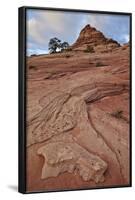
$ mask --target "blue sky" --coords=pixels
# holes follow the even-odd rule
[[[89,24],[102,32],[106,37],[115,39],[116,40],[121,44],[128,42],[129,40],[130,19],[129,16],[125,15],[98,14],[92,13],[86,13],[55,11],[31,9],[27,9],[27,55],[36,54],[48,53],[48,43],[50,39],[51,38],[56,37],[71,44],[73,44],[76,40],[82,28],[88,24]]]

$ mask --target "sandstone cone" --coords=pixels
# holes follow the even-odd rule
[[[96,28],[92,27],[89,24],[85,26],[81,31],[78,38],[74,44],[72,45],[72,49],[75,50],[84,50],[88,47],[87,46],[93,47],[95,50],[96,51],[98,50],[103,52],[103,51],[108,49],[109,50],[113,49],[111,48],[116,48],[120,46],[120,44],[116,41],[112,39],[109,39],[104,36],[102,32],[98,31]]]

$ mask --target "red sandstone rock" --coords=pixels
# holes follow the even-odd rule
[[[130,87],[129,80],[130,66],[129,57],[130,59],[129,45],[121,47],[115,41],[106,39],[101,32],[97,32],[95,28],[93,28],[88,25],[81,31],[80,36],[76,43],[72,47],[72,51],[68,52],[69,57],[67,58],[67,52],[56,54],[31,57],[27,59],[27,96],[28,100],[27,111],[27,191],[69,189],[71,189],[99,187],[125,185],[129,184],[129,169],[130,165],[129,158],[129,141],[130,137],[129,128],[130,119],[129,114],[129,93]],[[75,51],[78,47],[83,49],[86,44],[90,44],[96,48],[94,53],[86,53],[83,51]],[[109,51],[102,53],[98,50],[100,44],[103,48],[106,43],[108,45],[113,44],[117,47]]]
[[[72,45],[72,49],[75,50],[83,50],[87,49],[87,46],[93,47],[95,51],[99,51],[101,52],[107,50],[105,51],[110,50],[111,50],[111,49],[119,47],[121,45],[118,42],[112,39],[109,39],[104,36],[103,33],[97,30],[95,29],[97,28],[91,27],[89,24],[85,26],[80,33],[78,38],[76,42]]]

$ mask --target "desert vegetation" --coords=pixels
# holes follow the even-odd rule
[[[55,37],[56,38],[51,38],[48,45],[49,47],[48,48],[50,53],[55,53],[58,52],[56,51],[61,52],[69,47],[69,44],[66,42],[61,42],[61,40]]]
[[[100,61],[99,60],[96,64],[96,67],[101,67],[106,65]]]
[[[86,53],[94,53],[95,52],[93,47],[89,45],[87,45],[87,48],[83,51]]]

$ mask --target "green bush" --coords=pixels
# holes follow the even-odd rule
[[[116,111],[112,113],[111,112],[111,116],[112,116],[118,119],[123,118],[123,111],[122,110],[118,110]]]
[[[66,48],[68,49],[65,49],[63,50],[67,52],[72,51],[72,48]]]
[[[97,62],[96,65],[96,67],[100,67],[105,65],[101,62]]]
[[[64,56],[67,58],[71,57],[71,55],[67,54]]]
[[[29,67],[30,71],[32,69],[36,70],[37,69],[36,66],[30,65]]]
[[[89,53],[94,53],[95,52],[93,47],[88,45],[87,46],[87,47],[84,51],[84,52]]]
[[[31,57],[37,56],[37,54],[31,54]]]
[[[60,53],[63,53],[72,51],[72,49],[70,48],[66,48],[68,49],[61,49]]]

